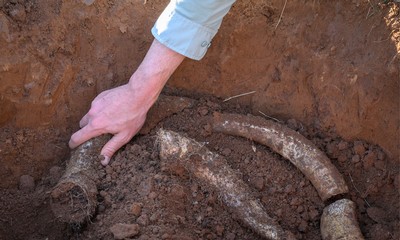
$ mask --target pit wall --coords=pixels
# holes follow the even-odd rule
[[[251,106],[255,114],[263,113],[279,119],[295,118],[307,125],[316,126],[325,131],[332,131],[346,139],[360,139],[380,145],[386,152],[391,160],[398,161],[399,155],[400,116],[399,111],[399,52],[399,8],[393,3],[384,6],[378,5],[379,1],[336,1],[328,2],[312,1],[288,2],[284,8],[284,1],[249,0],[237,2],[225,19],[205,58],[201,62],[186,60],[169,81],[171,86],[225,98],[248,92],[257,91],[252,94],[232,100]],[[88,109],[93,98],[103,90],[125,83],[141,61],[152,41],[150,30],[157,17],[169,1],[163,0],[139,1],[81,0],[65,1],[59,0],[13,1],[1,0],[0,5],[0,123],[2,140],[0,144],[0,168],[1,187],[15,186],[20,175],[29,174],[38,179],[52,164],[63,160],[68,154],[67,141],[71,132],[77,129],[79,119]]]

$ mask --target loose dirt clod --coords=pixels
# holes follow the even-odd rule
[[[295,131],[277,123],[259,117],[234,114],[226,114],[214,113],[213,126],[214,131],[220,132],[237,136],[245,137],[265,145],[269,147],[289,160],[310,180],[316,189],[322,200],[326,200],[336,195],[348,192],[348,188],[342,176],[336,168],[330,161],[326,155],[321,151],[310,141]]]
[[[321,217],[321,235],[324,240],[363,240],[364,238],[360,230],[358,222],[356,218],[355,203],[350,200],[346,199],[341,199],[329,205],[325,208]]]
[[[160,129],[158,133],[158,139],[160,146],[160,158],[164,162],[164,166],[175,166],[180,165],[188,171],[204,185],[217,191],[220,195],[225,204],[229,207],[233,214],[237,216],[244,223],[260,235],[268,239],[296,239],[291,232],[283,230],[279,224],[265,212],[259,201],[251,195],[249,188],[228,165],[225,159],[215,153],[211,152],[201,144],[191,139],[182,136],[174,132]]]
[[[100,164],[99,157],[100,150],[109,139],[109,135],[104,135],[90,140],[81,145],[75,150],[73,152],[67,164],[66,171],[51,193],[51,207],[53,212],[58,219],[64,222],[77,223],[82,223],[94,214],[97,203],[97,192],[96,182],[98,178],[97,169]]]
[[[120,223],[113,225],[110,229],[115,239],[123,239],[130,238],[136,236],[139,232],[139,230],[140,228],[138,224],[127,224]]]

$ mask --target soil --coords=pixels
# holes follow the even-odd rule
[[[191,178],[184,169],[172,170],[162,165],[158,155],[156,131],[160,128],[174,130],[205,144],[207,148],[225,157],[230,165],[250,187],[252,194],[258,198],[268,213],[277,220],[284,228],[293,232],[298,239],[321,239],[319,227],[319,219],[326,204],[320,198],[311,183],[288,161],[269,149],[250,140],[212,132],[210,125],[213,112],[231,112],[247,114],[252,110],[234,103],[224,102],[214,97],[202,96],[196,100],[194,105],[161,121],[148,134],[136,136],[132,141],[119,151],[108,167],[102,167],[99,162],[97,166],[100,179],[97,185],[99,192],[97,199],[99,204],[95,215],[88,223],[79,225],[60,223],[52,214],[49,204],[49,193],[60,177],[63,171],[63,165],[55,166],[33,187],[21,187],[30,185],[24,176],[20,189],[6,189],[1,192],[1,214],[2,228],[0,234],[1,239],[112,239],[123,231],[116,226],[123,224],[133,227],[132,239],[261,239],[232,215],[228,209],[219,198],[219,194],[209,189],[203,184]],[[400,237],[399,199],[400,175],[397,167],[390,162],[380,147],[363,141],[348,142],[332,133],[322,133],[316,129],[308,128],[298,121],[291,119],[286,122],[281,122],[305,136],[323,150],[343,175],[350,189],[348,197],[357,204],[357,214],[362,232],[367,239],[396,239]],[[180,95],[197,96],[193,93],[189,94],[180,91]]]
[[[394,1],[368,0],[310,1],[288,2],[286,6],[279,0],[259,0],[237,1],[225,19],[206,56],[201,62],[186,60],[170,79],[165,93],[197,99],[195,105],[171,116],[160,113],[152,116],[148,121],[165,117],[153,130],[147,129],[120,150],[109,167],[97,166],[100,177],[97,213],[88,224],[72,225],[60,223],[51,213],[48,195],[62,174],[70,152],[67,143],[93,98],[102,91],[126,82],[140,63],[152,40],[150,28],[169,0],[128,1],[98,0],[60,0],[0,0],[0,166],[0,239],[113,239],[112,233],[130,232],[134,239],[260,239],[242,224],[227,209],[214,192],[184,174],[172,174],[162,167],[158,158],[155,131],[160,127],[173,130],[207,144],[208,148],[226,157],[231,167],[238,171],[271,216],[301,239],[320,239],[319,218],[326,203],[321,201],[310,182],[290,163],[265,147],[245,139],[213,133],[209,122],[213,111],[258,115],[277,120],[304,135],[324,151],[343,175],[350,189],[348,197],[355,202],[362,232],[367,239],[400,239],[399,193],[400,189],[400,21],[399,4]],[[226,98],[251,91],[255,93],[223,102]]]

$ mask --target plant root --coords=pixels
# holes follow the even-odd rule
[[[253,140],[269,147],[293,163],[311,182],[316,189],[323,202],[336,195],[347,193],[348,189],[343,177],[325,154],[316,147],[313,143],[297,132],[278,123],[264,119],[260,117],[239,115],[237,114],[228,114],[214,113],[213,124],[214,131],[232,135],[244,137]]]
[[[95,212],[97,204],[97,190],[96,183],[99,177],[97,173],[97,170],[100,165],[99,154],[101,149],[110,138],[108,135],[103,135],[90,140],[81,145],[73,151],[69,160],[67,163],[66,171],[58,183],[51,192],[51,208],[56,217],[62,222],[75,223],[82,223],[91,218]]]
[[[355,203],[350,200],[346,199],[341,199],[327,206],[323,211],[321,218],[321,234],[323,240],[363,240],[364,238],[360,230],[358,222],[356,218]]]
[[[201,144],[191,139],[182,136],[177,133],[160,129],[158,133],[158,141],[160,148],[160,157],[164,166],[180,166],[188,171],[196,179],[207,187],[217,191],[220,195],[222,200],[229,208],[233,215],[237,216],[242,222],[266,239],[296,239],[291,232],[283,230],[279,224],[265,212],[262,205],[256,198],[252,196],[248,186],[243,181],[229,166],[224,158],[215,153],[211,152]]]

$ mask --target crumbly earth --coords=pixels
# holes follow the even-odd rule
[[[179,132],[207,144],[210,149],[226,157],[233,169],[237,170],[263,204],[268,213],[300,239],[319,239],[319,218],[324,206],[308,180],[287,161],[268,149],[249,140],[212,133],[209,120],[212,113],[217,111],[270,116],[298,131],[324,151],[341,172],[350,188],[349,198],[356,202],[361,229],[367,239],[399,239],[400,143],[400,7],[396,0],[287,1],[277,0],[249,0],[236,2],[226,17],[206,56],[201,62],[185,60],[169,81],[169,85],[185,91],[165,90],[169,94],[197,99],[196,105],[161,121],[158,126]],[[125,148],[120,150],[111,165],[105,169],[99,165],[100,180],[97,212],[90,222],[79,226],[60,223],[50,212],[49,193],[63,172],[70,151],[67,145],[70,136],[78,127],[79,120],[89,108],[91,100],[102,91],[125,83],[142,60],[153,39],[149,30],[169,0],[132,1],[128,0],[0,0],[0,239],[112,239],[112,235],[142,239],[258,239],[255,235],[232,216],[217,195],[185,174],[174,175],[161,168],[157,153],[155,129],[135,137]],[[252,94],[222,102],[226,98],[248,92]]]
[[[220,199],[218,193],[206,188],[202,183],[195,180],[183,170],[176,169],[173,174],[162,167],[158,154],[156,130],[161,127],[179,132],[206,144],[209,149],[224,156],[230,165],[250,187],[252,194],[257,197],[270,215],[277,219],[284,229],[292,231],[298,239],[320,239],[319,220],[325,205],[309,181],[289,162],[267,148],[247,139],[213,133],[210,126],[213,111],[247,114],[250,110],[235,103],[221,101],[213,97],[201,96],[193,106],[164,119],[146,135],[137,136],[128,144],[118,152],[109,166],[103,167],[98,164],[98,173],[101,180],[96,184],[99,190],[96,214],[87,224],[71,225],[61,223],[52,215],[49,205],[49,192],[63,172],[63,165],[55,166],[32,188],[11,189],[1,190],[0,212],[2,225],[0,229],[0,239],[112,239],[128,232],[132,239],[261,239],[232,215]],[[378,146],[362,141],[346,142],[332,133],[324,133],[315,128],[308,127],[296,120],[292,119],[282,123],[299,132],[311,140],[326,153],[344,176],[350,189],[349,197],[357,204],[357,215],[363,233],[367,239],[396,239],[400,238],[399,203],[399,192],[400,176],[395,165],[391,164]],[[131,227],[131,232],[117,228],[121,225]]]
[[[400,83],[400,12],[399,4],[391,0],[357,0],[319,1],[311,0],[287,2],[286,6],[282,0],[250,0],[236,2],[224,20],[205,57],[199,62],[186,59],[168,82],[172,87],[210,94],[223,98],[249,92],[254,93],[232,101],[250,106],[253,114],[265,113],[283,120],[297,119],[307,125],[317,126],[325,132],[335,129],[335,133],[348,140],[361,139],[379,145],[392,161],[399,161]],[[0,0],[0,137],[5,140],[0,142],[0,188],[17,187],[19,176],[29,174],[37,180],[53,165],[58,163],[69,151],[65,143],[72,132],[77,129],[79,120],[87,111],[93,98],[102,91],[125,83],[142,60],[153,39],[150,30],[156,18],[169,1],[165,0],[134,1],[130,0]],[[9,135],[25,139],[25,143],[19,146]]]

